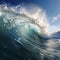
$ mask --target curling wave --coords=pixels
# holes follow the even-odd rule
[[[9,60],[59,60],[59,58],[60,57],[56,56],[54,48],[47,43],[50,43],[51,41],[47,39],[48,33],[47,29],[48,25],[47,21],[45,20],[47,19],[46,16],[45,12],[41,9],[35,6],[32,7],[34,7],[31,12],[31,9],[28,9],[29,7],[31,8],[30,5],[26,7],[24,6],[20,6],[20,5],[16,7],[9,7],[2,5],[1,4],[0,11],[0,55],[1,55],[0,59],[3,60],[1,59],[6,60],[7,58],[7,60],[11,59]],[[49,50],[49,48],[52,48],[52,50]],[[53,54],[51,53],[54,52]]]

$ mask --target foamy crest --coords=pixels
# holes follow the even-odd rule
[[[49,27],[49,23],[47,21],[47,17],[45,11],[42,11],[44,10],[34,5],[23,6],[19,5],[15,7],[10,7],[5,4],[6,5],[1,5],[0,7],[0,11],[2,11],[6,12],[10,12],[10,14],[13,13],[18,16],[15,17],[25,19],[26,22],[28,19],[28,22],[31,22],[36,25],[42,30],[40,31],[44,33],[42,34],[47,34],[45,33],[49,34],[48,27]],[[20,14],[24,15],[25,18],[20,17],[19,15],[22,15]],[[18,23],[20,20],[17,20]],[[2,13],[0,12],[0,16]],[[8,16],[8,15],[7,14],[7,16]]]

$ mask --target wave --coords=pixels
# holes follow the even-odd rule
[[[30,6],[32,5],[27,6],[23,6],[19,5],[15,7],[8,6],[4,5],[1,5],[0,8],[0,40],[1,38],[0,43],[0,49],[1,49],[0,51],[1,57],[0,59],[6,60],[6,59],[10,60],[8,59],[13,60],[21,60],[19,59],[24,60],[59,60],[59,56],[58,58],[55,54],[52,54],[53,51],[47,49],[50,47],[48,47],[49,45],[48,44],[50,40],[47,41],[48,31],[47,29],[49,25],[47,21],[47,19],[45,11],[44,11],[40,8],[34,5]]]

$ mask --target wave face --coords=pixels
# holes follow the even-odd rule
[[[56,52],[59,52],[59,49],[55,49],[57,48],[57,44],[56,41],[59,42],[59,40],[57,41],[58,40],[54,41],[56,40],[51,41],[53,40],[48,40],[46,35],[48,35],[47,29],[48,25],[47,21],[46,20],[46,16],[45,12],[41,9],[35,6],[31,7],[30,6],[30,5],[26,7],[24,6],[20,6],[20,5],[16,7],[12,7],[8,6],[9,7],[2,5],[0,7],[0,60],[60,60],[59,57],[58,53]],[[56,46],[55,48],[54,44],[55,42]],[[52,43],[53,47],[51,45]],[[59,43],[58,44],[60,47]],[[32,12],[31,10],[32,8]]]

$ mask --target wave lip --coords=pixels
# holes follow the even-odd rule
[[[3,8],[1,7],[0,9],[5,12],[8,13],[9,12],[11,14],[15,14],[16,16],[15,17],[19,18],[20,17],[21,20],[24,20],[32,23],[33,24],[37,25],[41,30],[42,33],[46,34],[47,33],[48,34],[49,33],[47,29],[49,25],[47,21],[47,17],[45,11],[44,11],[40,8],[36,6],[32,5],[32,7],[31,6],[30,4],[28,7],[26,6],[21,6],[19,5],[15,7],[11,7],[3,6]],[[27,8],[31,8],[33,9],[32,10],[30,9]],[[19,16],[19,15],[20,15],[21,16]],[[22,19],[23,18],[25,19]]]

